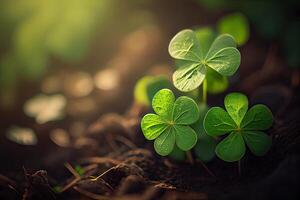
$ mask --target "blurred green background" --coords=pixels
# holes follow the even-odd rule
[[[299,35],[299,1],[293,0],[280,1],[272,0],[239,0],[178,0],[174,1],[142,0],[89,0],[85,1],[77,0],[2,0],[0,10],[0,104],[1,110],[15,110],[21,107],[25,100],[37,93],[47,93],[44,87],[46,83],[52,82],[63,85],[49,92],[48,93],[62,93],[68,96],[70,89],[65,82],[70,82],[67,76],[77,72],[85,72],[94,89],[99,82],[100,91],[106,86],[100,86],[104,76],[110,76],[109,81],[114,80],[111,70],[104,75],[98,74],[101,80],[96,81],[96,74],[101,70],[111,68],[122,71],[129,71],[117,76],[127,76],[131,78],[120,80],[122,84],[115,86],[123,88],[115,93],[126,94],[123,108],[131,101],[133,84],[142,75],[148,73],[150,68],[161,65],[160,69],[172,69],[172,64],[167,53],[167,45],[170,38],[180,29],[207,26],[217,27],[219,32],[231,31],[237,34],[237,40],[254,41],[259,44],[254,48],[265,48],[264,44],[275,44],[278,48],[284,64],[297,70],[300,64]],[[243,26],[243,20],[249,21],[250,27],[243,28],[247,32],[240,32],[236,27]],[[220,19],[229,21],[231,25],[222,25]],[[110,94],[98,92],[97,95],[104,98]],[[71,85],[84,78],[76,77]],[[241,15],[241,19],[235,21],[236,15]],[[249,54],[250,59],[257,59]],[[138,57],[141,60],[135,61]]]

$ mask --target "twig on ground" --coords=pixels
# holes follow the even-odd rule
[[[65,163],[64,165],[76,178],[80,178],[80,176],[76,171],[69,163]]]
[[[88,157],[86,158],[81,159],[80,158],[79,163],[84,164],[88,163],[99,164],[108,164],[117,165],[121,163],[121,161],[111,158],[105,157]]]

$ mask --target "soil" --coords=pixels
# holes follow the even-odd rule
[[[158,156],[153,149],[153,142],[145,140],[140,129],[140,121],[142,116],[150,110],[134,102],[132,98],[132,89],[136,80],[149,69],[140,68],[142,63],[150,67],[157,63],[152,60],[171,62],[167,53],[160,49],[166,47],[170,37],[178,30],[185,27],[192,27],[200,23],[196,20],[203,16],[195,8],[196,4],[192,2],[173,4],[167,1],[158,8],[150,8],[159,16],[166,16],[159,21],[158,29],[153,28],[147,29],[148,36],[146,48],[141,51],[128,51],[126,44],[120,45],[119,51],[112,59],[120,57],[125,51],[127,57],[135,58],[130,60],[131,70],[123,70],[122,75],[124,84],[114,96],[105,95],[99,104],[99,108],[80,118],[85,123],[86,127],[80,137],[71,137],[71,144],[66,147],[60,147],[49,140],[49,132],[55,128],[63,128],[67,130],[75,118],[70,117],[58,122],[51,122],[44,125],[36,125],[33,120],[20,113],[24,100],[36,93],[39,89],[35,87],[26,91],[34,85],[22,85],[19,92],[21,97],[12,111],[1,111],[1,133],[12,124],[18,124],[30,127],[39,133],[39,143],[35,146],[22,146],[8,141],[1,134],[0,159],[0,199],[44,199],[93,199],[142,200],[163,199],[167,200],[178,199],[197,199],[201,200],[212,199],[220,200],[247,199],[299,199],[300,173],[300,158],[299,154],[300,142],[300,109],[299,82],[295,81],[295,70],[288,68],[281,56],[276,41],[268,42],[263,42],[253,33],[248,43],[240,49],[242,56],[242,64],[238,74],[231,79],[230,87],[227,92],[217,95],[209,95],[208,100],[210,105],[222,105],[224,96],[230,91],[240,91],[248,95],[251,104],[263,103],[270,107],[275,117],[275,121],[271,129],[266,132],[272,136],[273,142],[271,150],[263,157],[255,157],[249,151],[241,161],[241,172],[239,176],[237,163],[227,163],[216,158],[204,166],[200,161],[196,161],[193,165],[187,162],[180,163],[169,158]],[[176,5],[199,14],[185,16],[169,22],[170,17],[177,16],[174,12],[175,8],[165,8],[169,5]],[[84,173],[80,174],[74,169],[78,165],[84,168]],[[203,23],[215,22],[215,18],[202,20]],[[213,175],[208,173],[205,167],[209,168]],[[93,98],[99,94],[92,93]],[[216,18],[221,14],[215,13]],[[152,69],[151,73],[158,73]]]

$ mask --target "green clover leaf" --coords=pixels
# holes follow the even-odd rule
[[[172,151],[169,155],[170,158],[176,161],[183,162],[185,159],[186,161],[186,153],[180,149],[175,145],[173,150]]]
[[[215,154],[216,140],[212,137],[208,135],[207,134],[204,129],[203,124],[204,118],[209,109],[205,104],[200,104],[199,107],[199,118],[191,127],[195,130],[198,135],[198,140],[193,150],[197,158],[204,162],[208,162],[212,160],[215,156]]]
[[[211,136],[221,136],[219,135],[230,134],[218,144],[215,150],[217,156],[223,160],[229,162],[239,161],[244,155],[246,150],[246,145],[255,156],[264,156],[271,146],[271,138],[262,131],[272,127],[273,119],[272,113],[267,106],[259,104],[254,106],[248,110],[248,99],[245,95],[238,93],[231,93],[225,97],[224,104],[225,104],[226,112],[223,108],[217,107],[211,108],[207,113],[204,119],[204,128],[207,134]]]
[[[175,144],[180,150],[187,151],[194,147],[197,141],[197,135],[190,125],[194,123],[198,120],[199,110],[197,105],[194,100],[186,96],[182,96],[176,99],[172,91],[168,89],[163,89],[156,93],[152,101],[152,107],[156,114],[146,114],[143,118],[141,122],[141,127],[144,135],[146,139],[150,140],[154,140],[154,148],[157,153],[162,156],[168,155],[173,151]]]
[[[216,147],[216,141],[213,137],[209,136],[205,133],[202,133],[201,137],[199,137],[199,139],[193,150],[197,158],[204,162],[208,162],[212,160],[215,156],[215,151],[214,151]]]
[[[231,76],[236,72],[240,64],[240,54],[236,47],[236,43],[233,37],[227,34],[223,34],[219,36],[211,43],[211,36],[197,34],[191,30],[187,29],[181,31],[174,36],[169,45],[169,54],[176,60],[176,64],[178,68],[173,75],[173,80],[175,87],[181,91],[185,92],[193,90],[200,86],[206,76],[208,69],[211,69],[223,76]]]
[[[248,20],[247,19],[242,13],[233,13],[228,15],[227,15],[220,19],[218,23],[217,28],[220,33],[227,33],[232,35],[235,39],[238,45],[240,46],[244,44],[248,41],[250,33]]]
[[[207,92],[213,94],[215,94],[220,93],[224,91],[228,88],[229,84],[228,79],[227,77],[223,76],[210,68],[207,68],[206,78],[207,82]]]

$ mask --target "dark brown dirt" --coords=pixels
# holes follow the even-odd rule
[[[298,97],[293,97],[288,106],[281,104],[285,109],[292,110],[290,113],[284,112],[277,107],[278,112],[284,113],[281,117],[275,119],[275,123],[269,133],[273,138],[273,146],[270,152],[264,157],[254,157],[249,152],[242,161],[242,175],[238,176],[236,163],[226,163],[216,159],[206,165],[217,177],[211,177],[197,161],[193,166],[188,163],[177,163],[169,159],[157,156],[153,151],[151,143],[144,140],[139,127],[140,116],[146,111],[134,104],[124,116],[116,114],[106,114],[90,126],[89,131],[83,136],[77,139],[72,147],[63,153],[59,152],[49,152],[44,161],[49,172],[41,170],[31,172],[24,167],[23,178],[19,177],[20,182],[2,175],[0,178],[2,199],[14,199],[10,197],[29,199],[77,199],[80,195],[82,199],[279,199],[287,197],[294,200],[298,193],[297,186],[299,186],[299,133],[300,127],[299,106],[295,103]],[[73,168],[77,163],[84,167],[84,175],[79,175]],[[60,192],[56,193],[52,190],[55,185],[60,185]],[[269,101],[256,95],[257,100]],[[64,174],[68,179],[61,178],[59,174]],[[64,168],[58,163],[67,163]],[[275,103],[272,97],[270,102]],[[80,143],[85,145],[75,146]],[[281,106],[279,101],[277,106]]]

